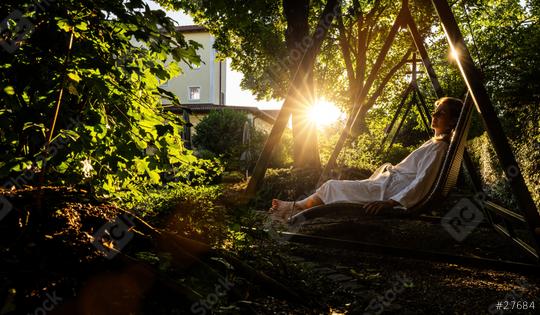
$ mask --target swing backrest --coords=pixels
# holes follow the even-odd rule
[[[429,194],[418,204],[414,206],[406,211],[411,213],[422,212],[426,209],[427,205],[434,201],[439,200],[447,196],[449,192],[455,185],[457,181],[462,163],[467,140],[468,133],[472,119],[473,109],[471,98],[467,96],[465,99],[457,124],[453,132],[445,158],[438,174],[437,179]]]

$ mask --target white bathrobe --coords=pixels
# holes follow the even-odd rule
[[[347,202],[364,204],[369,202],[387,200],[391,199],[398,202],[406,208],[412,207],[425,197],[434,183],[448,148],[448,143],[440,140],[430,139],[395,166],[387,163],[378,168],[369,179],[361,180],[330,180],[326,182],[316,191],[316,195],[325,203]]]

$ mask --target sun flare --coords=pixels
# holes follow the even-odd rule
[[[335,122],[343,116],[343,114],[338,107],[334,104],[324,99],[319,99],[310,109],[308,115],[310,120],[316,123],[319,128],[327,126]]]
[[[453,47],[451,45],[450,52],[450,56],[453,60],[457,61],[459,59],[460,55],[459,51]]]

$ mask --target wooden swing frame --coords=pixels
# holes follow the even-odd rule
[[[502,168],[516,199],[519,211],[510,210],[490,200],[482,200],[482,207],[488,221],[496,231],[508,237],[517,245],[540,263],[540,216],[525,182],[520,169],[483,83],[481,72],[476,67],[447,0],[431,0],[441,23],[450,48],[457,55],[456,62],[463,80],[467,87],[468,93],[479,115]],[[437,96],[441,98],[444,94],[440,85],[423,41],[408,7],[408,0],[403,0],[401,9],[396,18],[363,87],[355,96],[355,105],[343,131],[329,160],[321,175],[319,182],[323,181],[336,164],[337,158],[351,132],[360,122],[358,118],[364,108],[371,108],[380,93],[375,93],[368,99],[368,94],[384,62],[386,56],[401,26],[407,26]],[[290,103],[287,96],[249,181],[246,190],[247,197],[253,197],[261,185],[273,150],[280,140],[291,112]],[[469,154],[465,151],[463,157],[463,162],[472,180],[476,193],[483,193],[481,181],[474,168]],[[320,35],[312,46],[310,57],[300,63],[314,63],[314,53],[318,50],[328,30],[318,25],[316,33]],[[529,244],[519,237],[514,230],[513,221],[526,224],[535,244]],[[335,9],[339,2],[334,0],[329,0],[323,14],[329,14],[331,8]],[[295,75],[293,81],[302,80]]]

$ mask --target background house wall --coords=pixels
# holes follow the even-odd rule
[[[216,51],[213,47],[214,42],[214,38],[204,27],[193,25],[188,26],[181,26],[176,29],[182,33],[187,41],[192,40],[201,44],[202,46],[197,52],[201,58],[201,63],[199,67],[193,66],[193,68],[184,63],[181,64],[182,74],[170,80],[161,87],[172,92],[179,97],[181,104],[189,104],[206,103],[219,105],[223,105],[226,97],[226,65],[225,61],[220,61],[216,59]],[[200,95],[199,99],[190,99],[189,89],[200,87]]]
[[[215,110],[228,109],[245,112],[253,125],[258,129],[270,132],[279,110],[261,110],[256,107],[225,105],[227,78],[227,65],[225,60],[221,61],[216,60],[217,51],[213,48],[214,38],[204,27],[196,25],[189,25],[176,27],[184,36],[186,41],[193,40],[202,45],[197,52],[201,58],[201,63],[199,67],[192,65],[192,67],[184,63],[179,64],[182,71],[180,75],[164,83],[161,87],[175,94],[179,99],[182,107],[173,106],[168,108],[182,116],[189,124],[184,129],[184,139],[187,147],[191,149],[191,139],[196,132],[195,127],[210,111]],[[190,99],[190,88],[200,87],[200,96],[198,100]]]

